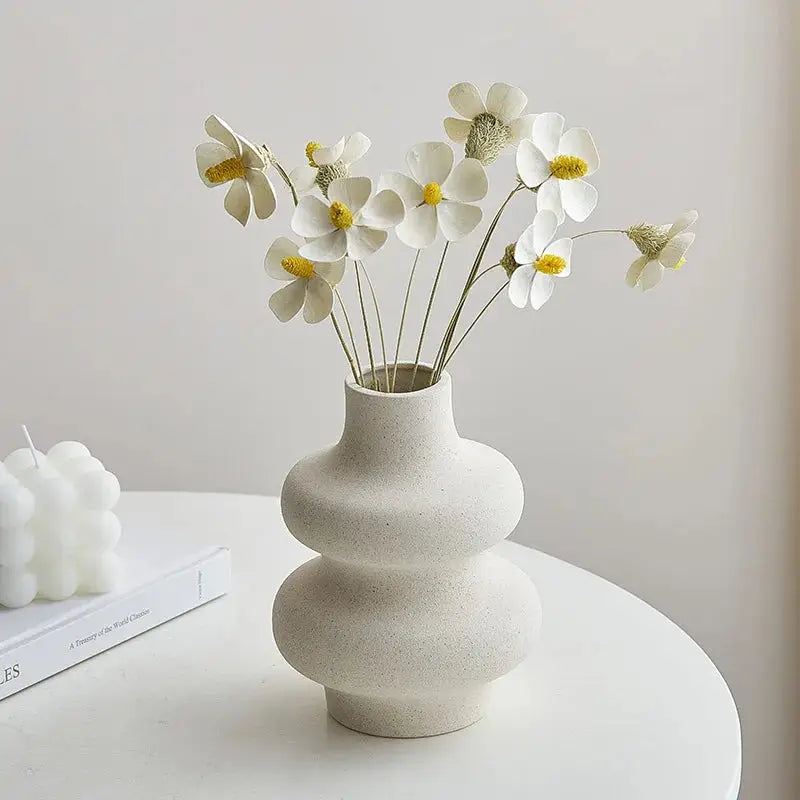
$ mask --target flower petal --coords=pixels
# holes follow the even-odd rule
[[[364,156],[371,146],[371,141],[367,136],[360,132],[355,132],[346,138],[344,148],[339,160],[349,166]]]
[[[399,172],[388,172],[382,174],[378,185],[379,190],[386,189],[390,189],[396,192],[401,198],[407,210],[409,210],[423,203],[423,190],[416,181],[404,174]]]
[[[312,261],[329,263],[337,261],[345,256],[347,249],[347,240],[344,230],[334,229],[333,231],[311,241],[300,247],[299,255]]]
[[[533,246],[537,257],[543,254],[546,250],[553,238],[558,226],[558,220],[556,214],[549,210],[542,210],[537,212],[533,224]]]
[[[486,109],[495,116],[499,118],[506,124],[510,123],[518,118],[527,104],[527,97],[523,91],[516,87],[503,83],[495,83],[490,88],[487,94]]]
[[[520,266],[512,273],[509,284],[508,291],[508,296],[513,305],[519,308],[524,308],[529,301],[532,283],[534,279],[535,271],[532,266],[529,265]]]
[[[383,229],[389,229],[399,224],[403,220],[405,213],[405,207],[399,194],[391,189],[383,189],[371,198],[360,212],[356,224]]]
[[[669,240],[659,254],[658,260],[665,268],[675,268],[695,239],[695,233],[686,231],[676,235]]]
[[[241,157],[243,165],[247,168],[251,168],[264,170],[268,165],[266,157],[263,151],[243,137],[238,136],[242,150]]]
[[[206,119],[204,127],[206,131],[210,136],[223,144],[237,157],[241,156],[241,145],[238,137],[226,122],[216,115],[211,115]]]
[[[555,241],[550,244],[544,249],[543,254],[551,254],[562,258],[566,263],[564,270],[556,275],[559,277],[567,277],[571,271],[571,256],[573,241],[571,238],[566,237]]]
[[[331,146],[317,148],[313,152],[313,159],[316,164],[321,165],[329,165],[334,163],[340,159],[343,153],[345,145],[345,138],[343,137],[337,142]]]
[[[410,171],[414,179],[423,187],[429,183],[443,184],[449,175],[453,165],[454,156],[451,146],[444,142],[425,142],[415,146],[407,153],[406,160]]]
[[[306,281],[298,278],[294,280],[289,284],[276,291],[270,298],[268,305],[277,318],[282,322],[287,322],[295,316],[303,305],[306,292]]]
[[[196,151],[196,162],[199,175],[206,186],[213,187],[223,184],[210,182],[205,174],[208,169],[228,159],[235,157],[228,147],[218,142],[206,142],[197,146]]]
[[[649,260],[647,256],[641,256],[632,263],[626,274],[625,280],[627,285],[633,288],[638,282],[642,272],[647,264]]]
[[[329,206],[317,197],[311,195],[300,198],[292,217],[291,224],[292,231],[301,236],[312,238],[322,236],[335,230],[335,226],[331,223]]]
[[[289,177],[298,194],[303,194],[310,191],[314,188],[318,172],[317,168],[311,166],[306,163],[295,168],[290,172]]]
[[[563,223],[565,219],[565,214],[562,202],[560,184],[565,183],[551,176],[542,184],[541,184],[536,195],[537,199],[537,210],[549,210],[555,213],[559,224]]]
[[[353,259],[364,260],[373,254],[383,246],[388,237],[388,233],[384,230],[358,225],[354,225],[346,230],[347,254]]]
[[[292,280],[296,277],[292,275],[284,269],[281,262],[285,258],[298,256],[298,245],[294,242],[286,237],[278,237],[270,246],[266,254],[264,265],[266,273],[273,279],[285,281]]]
[[[588,169],[587,176],[592,174],[599,168],[599,155],[592,136],[586,128],[576,127],[568,130],[561,136],[558,146],[558,154],[577,156],[586,162]]]
[[[532,306],[535,310],[539,310],[549,299],[553,293],[555,285],[554,279],[550,275],[537,271],[533,279],[530,295],[530,301]]]
[[[224,206],[228,213],[235,218],[243,225],[245,225],[249,217],[251,202],[250,194],[247,183],[244,179],[238,178],[233,180],[224,200]]]
[[[593,185],[581,179],[559,181],[560,185],[561,199],[564,211],[575,221],[582,222],[589,216],[596,206],[598,201],[598,192]]]
[[[558,144],[561,138],[565,122],[564,116],[554,112],[545,112],[537,116],[532,125],[531,139],[550,161],[557,155]]]
[[[456,117],[447,117],[444,121],[445,132],[452,141],[459,143],[466,142],[472,124],[471,120],[455,118]]]
[[[650,290],[660,283],[664,274],[664,267],[657,261],[650,261],[641,272],[638,284],[643,291]]]
[[[531,138],[534,120],[536,119],[537,114],[526,114],[513,121],[509,126],[512,134],[512,143],[517,145],[521,140]]]
[[[443,200],[437,206],[438,225],[446,239],[450,241],[457,241],[463,238],[475,229],[482,219],[482,211],[479,206],[453,201]]]
[[[448,97],[452,107],[459,114],[467,119],[471,120],[479,114],[485,112],[486,108],[481,97],[479,90],[472,84],[467,82],[463,82],[455,85],[449,90]]]
[[[316,324],[327,318],[330,314],[333,306],[333,291],[328,282],[321,277],[313,276],[307,283],[305,291],[305,299],[303,307],[304,320],[310,324]]]
[[[246,169],[246,179],[250,188],[255,214],[260,219],[266,219],[275,211],[276,205],[276,198],[273,185],[264,171],[259,169]]]
[[[329,184],[328,191],[328,199],[332,202],[338,201],[344,204],[350,211],[354,218],[366,203],[372,191],[372,181],[367,177],[349,177],[336,179]]]
[[[695,223],[698,218],[698,212],[695,210],[689,210],[680,215],[670,227],[667,234],[671,237],[685,230]]]
[[[344,275],[345,267],[345,259],[341,259],[332,263],[316,263],[314,268],[316,273],[326,280],[330,284],[334,286],[341,282]]]
[[[528,188],[534,188],[540,185],[552,174],[549,161],[542,151],[529,139],[523,139],[519,144],[516,153],[516,166],[519,177]]]
[[[534,224],[531,224],[525,229],[516,242],[514,252],[514,259],[518,265],[529,265],[536,261],[538,255],[534,243]],[[537,212],[537,219],[542,213],[552,214],[552,212]]]
[[[483,199],[488,191],[488,180],[485,169],[479,160],[474,158],[464,158],[452,171],[442,187],[443,194],[449,199],[460,201],[471,202]]]
[[[399,240],[408,246],[417,249],[422,249],[433,243],[436,237],[438,226],[436,207],[422,203],[422,205],[410,208],[406,213],[405,220],[394,230]]]

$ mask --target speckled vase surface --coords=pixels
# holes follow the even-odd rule
[[[491,447],[459,437],[453,418],[450,379],[446,373],[431,387],[407,392],[412,369],[403,364],[397,375],[398,394],[380,393],[346,382],[346,420],[340,442],[300,461],[288,474],[281,493],[283,518],[294,537],[320,554],[297,569],[281,585],[273,605],[273,635],[282,654],[297,671],[324,686],[329,714],[343,725],[369,734],[392,737],[420,737],[450,732],[474,723],[486,713],[489,683],[512,669],[529,654],[542,620],[537,590],[524,573],[489,549],[513,531],[523,510],[523,487],[514,465]],[[415,385],[427,386],[430,370],[420,368]]]

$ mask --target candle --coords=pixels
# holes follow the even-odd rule
[[[0,465],[0,605],[15,609],[28,604],[38,597],[52,601],[65,599],[76,593],[105,593],[113,590],[118,583],[121,571],[120,559],[114,551],[121,534],[121,525],[113,510],[120,496],[120,486],[116,477],[79,442],[68,441],[57,444],[45,454],[35,450],[24,428],[30,446],[12,452]]]

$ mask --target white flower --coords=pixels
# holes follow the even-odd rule
[[[662,280],[665,268],[678,269],[684,264],[685,254],[695,239],[695,234],[687,230],[699,218],[696,210],[690,210],[679,216],[672,225],[657,226],[641,225],[629,227],[627,234],[644,255],[633,262],[626,275],[626,283],[632,287],[638,286],[644,291],[654,288]]]
[[[554,211],[560,224],[564,222],[566,212],[574,221],[584,221],[597,205],[598,193],[594,186],[584,180],[584,176],[592,175],[599,166],[599,157],[591,134],[584,128],[572,128],[563,133],[565,120],[561,114],[548,112],[538,115],[534,122],[530,138],[521,141],[517,150],[516,161],[519,177],[528,188],[537,188],[537,209]]]
[[[205,130],[216,141],[202,143],[196,149],[196,159],[199,174],[206,186],[213,187],[227,183],[231,184],[224,201],[224,208],[244,226],[247,222],[252,204],[258,219],[267,219],[276,208],[275,190],[265,172],[270,164],[264,151],[233,131],[222,119],[212,114],[205,122]]]
[[[326,319],[330,315],[333,304],[333,287],[341,281],[345,267],[344,258],[332,263],[316,263],[300,256],[298,245],[284,237],[278,237],[270,247],[265,257],[265,270],[270,277],[282,281],[292,281],[288,285],[275,292],[269,300],[269,307],[281,322],[286,322],[295,316],[302,307],[305,321],[314,324]]]
[[[412,178],[397,172],[386,173],[381,177],[380,186],[393,190],[401,197],[406,210],[405,218],[396,228],[397,237],[408,246],[419,249],[429,246],[436,238],[437,230],[441,230],[447,241],[457,241],[471,232],[481,222],[482,212],[479,207],[468,202],[482,199],[488,191],[488,180],[482,164],[475,158],[465,158],[453,169],[454,154],[451,147],[445,142],[427,142],[415,146],[408,152],[406,159]]]
[[[514,252],[514,260],[520,265],[513,272],[510,279],[508,294],[512,304],[523,309],[529,301],[534,309],[539,310],[553,293],[555,285],[554,277],[564,278],[570,274],[570,262],[573,239],[567,238],[552,241],[559,222],[554,212],[547,210],[537,211],[533,222],[522,234],[516,244]]]
[[[465,119],[449,117],[444,120],[445,132],[455,142],[465,142],[465,156],[479,159],[485,165],[492,163],[507,145],[514,144],[530,136],[535,114],[522,115],[527,103],[527,97],[519,88],[503,83],[495,83],[489,89],[485,105],[477,88],[472,83],[459,83],[451,88],[448,95],[452,108]]]
[[[307,243],[300,248],[300,255],[312,261],[333,262],[347,256],[354,260],[367,258],[382,247],[388,237],[387,230],[402,222],[404,215],[404,207],[401,199],[396,192],[385,188],[372,197],[372,181],[367,177],[337,178],[328,187],[329,204],[312,195],[307,195],[301,198],[292,218],[291,225],[295,233],[308,239]]]
[[[289,175],[298,193],[306,193],[318,185],[325,195],[333,179],[349,176],[351,166],[367,153],[371,145],[370,139],[362,133],[357,132],[347,137],[343,137],[335,144],[326,148],[315,142],[309,142],[306,147],[306,154],[309,164],[296,167]]]

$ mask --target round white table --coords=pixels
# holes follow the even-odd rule
[[[702,650],[682,631],[653,608],[603,579],[536,551],[505,541],[497,550],[528,572],[537,584],[545,613],[540,646],[529,660],[496,684],[489,716],[469,729],[425,740],[378,739],[346,730],[326,715],[322,689],[293,671],[281,658],[270,635],[270,604],[283,577],[312,554],[286,533],[275,498],[187,493],[125,493],[119,515],[147,521],[148,516],[195,533],[198,544],[227,544],[233,552],[233,593],[0,702],[0,787],[8,800],[409,800],[495,797],[504,800],[733,800],[738,794],[741,764],[740,728],[736,708],[725,682]]]

